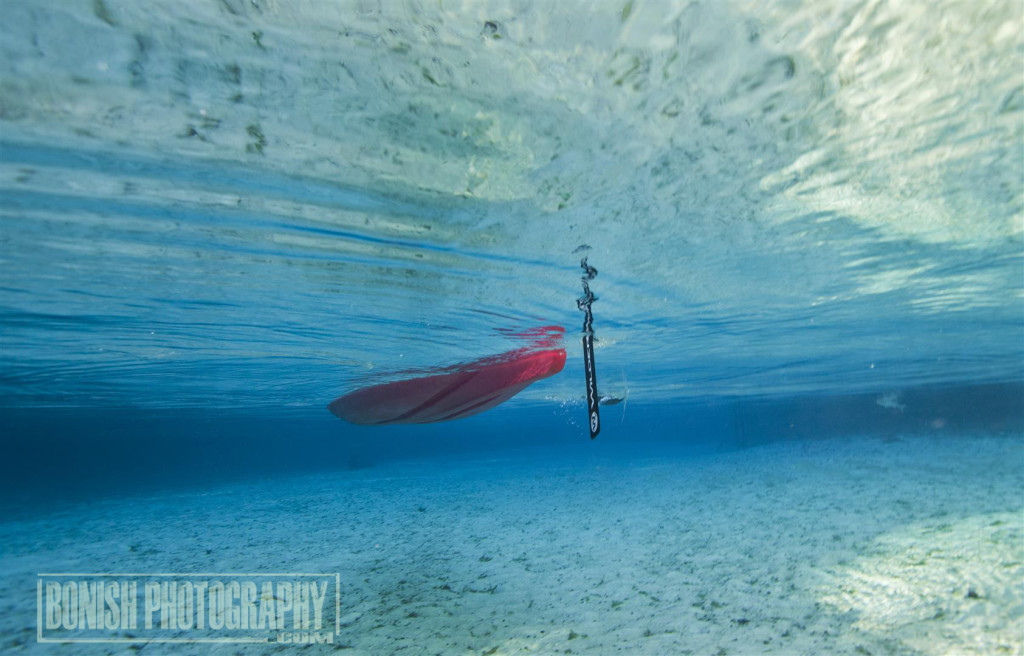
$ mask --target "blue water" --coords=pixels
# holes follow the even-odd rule
[[[0,431],[4,447],[0,507],[5,518],[31,517],[95,499],[130,504],[141,494],[171,494],[287,475],[356,473],[401,462],[459,463],[521,448],[555,451],[582,467],[650,455],[686,463],[710,454],[831,439],[996,438],[1018,443],[1024,431],[1024,17],[1019,2],[646,2],[550,3],[232,0],[134,4],[102,0],[44,4],[6,0],[0,25]],[[565,327],[566,369],[480,417],[430,426],[355,428],[329,415],[326,405],[351,389],[514,350],[519,332],[545,324]],[[582,358],[579,259],[593,264],[595,354],[600,392],[624,401],[604,407],[601,437],[587,438]]]

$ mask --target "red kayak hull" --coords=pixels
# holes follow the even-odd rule
[[[503,403],[536,381],[559,373],[564,367],[567,352],[561,348],[534,348],[519,350],[446,369],[441,372],[357,389],[334,400],[327,408],[336,416],[354,424],[375,425],[428,423],[459,419],[477,414]],[[553,336],[547,332],[543,346],[549,346]]]

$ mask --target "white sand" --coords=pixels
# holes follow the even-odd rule
[[[769,445],[737,452],[691,457],[641,447],[635,456],[587,441],[558,453],[536,450],[491,460],[394,463],[352,472],[278,479],[187,494],[108,501],[0,525],[0,647],[6,654],[55,649],[35,642],[35,575],[46,571],[340,571],[343,627],[337,645],[310,648],[352,654],[819,654],[1024,654],[1024,442],[1019,438],[907,438],[895,441],[867,438]],[[294,649],[221,645],[195,651],[234,654]],[[124,653],[124,646],[75,646],[75,653]],[[144,654],[171,651],[167,645],[148,644]]]

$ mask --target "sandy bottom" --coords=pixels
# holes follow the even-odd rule
[[[36,643],[36,574],[40,572],[242,572],[261,571],[340,572],[342,626],[334,644],[308,648],[350,654],[914,654],[1024,654],[1024,439],[911,437],[895,440],[865,438],[768,445],[741,451],[697,456],[645,450],[597,455],[585,441],[573,450],[521,452],[497,459],[417,461],[316,476],[288,477],[189,493],[109,500],[0,524],[0,650],[90,653],[164,652],[170,645],[42,645]],[[192,653],[253,654],[296,649],[295,646],[193,645]]]

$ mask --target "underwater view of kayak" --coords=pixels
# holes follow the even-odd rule
[[[292,656],[299,653],[475,655],[723,655],[1024,656],[1024,0],[172,0],[2,0],[0,70],[0,652],[14,656],[132,652]]]
[[[354,424],[371,425],[430,423],[463,418],[483,412],[508,400],[536,381],[559,373],[564,367],[567,352],[561,348],[524,348],[405,379],[359,388],[336,399],[328,407],[333,414]],[[552,335],[562,335],[561,327],[545,327],[538,346],[547,346],[552,340]]]

